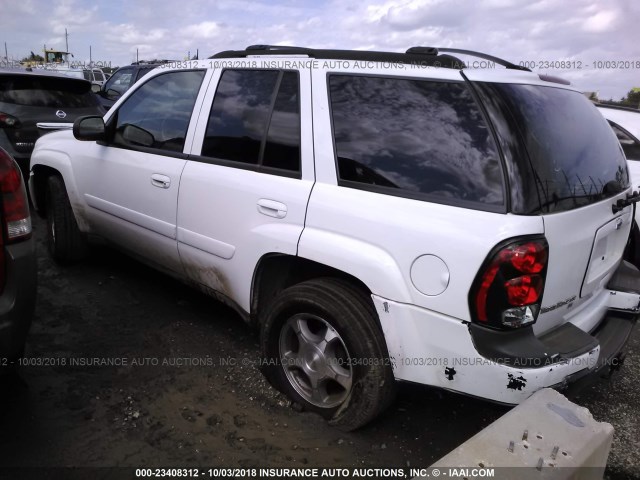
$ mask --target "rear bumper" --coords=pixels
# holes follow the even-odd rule
[[[567,377],[561,384],[552,386],[558,390],[564,391],[568,394],[575,394],[584,388],[602,379],[608,378],[622,366],[626,356],[625,349],[634,327],[639,316],[623,316],[612,313],[605,320],[594,334],[600,345],[600,354],[598,360],[593,368],[581,371]]]
[[[640,294],[628,290],[640,287],[640,271],[624,263],[609,284],[609,290],[601,292],[609,309],[595,330],[588,334],[569,322],[537,338],[531,327],[506,332],[492,330],[417,307],[390,301],[373,295],[373,299],[383,329],[396,379],[430,385],[506,404],[518,404],[540,389],[546,387],[575,390],[594,381],[618,368],[624,358],[624,349],[640,314]]]
[[[3,291],[0,295],[0,365],[10,363],[22,354],[33,316],[36,298],[37,278],[35,247],[33,238],[18,244],[5,246],[6,274],[6,283]]]

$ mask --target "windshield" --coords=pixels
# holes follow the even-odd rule
[[[606,121],[591,102],[580,93],[562,88],[533,85],[505,84],[486,84],[479,84],[482,99],[490,111],[505,153],[512,191],[512,210],[516,213],[532,214],[564,211],[573,209],[611,197],[628,188],[629,181],[626,163],[619,142]]]

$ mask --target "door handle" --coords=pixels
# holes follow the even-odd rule
[[[171,181],[169,177],[164,175],[158,174],[152,174],[151,179],[151,184],[156,187],[160,188],[167,189],[170,187]]]
[[[260,199],[257,203],[257,207],[258,211],[262,214],[280,219],[285,217],[287,214],[287,206],[283,203],[272,200],[266,199]]]

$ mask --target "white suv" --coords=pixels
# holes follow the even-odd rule
[[[415,47],[404,53],[371,52],[254,46],[243,51],[223,52],[206,60],[182,62],[160,66],[134,86],[103,117],[90,117],[77,121],[72,132],[55,132],[39,140],[32,156],[30,190],[38,212],[48,219],[50,253],[59,261],[77,260],[85,251],[86,235],[98,235],[155,267],[197,287],[234,307],[242,317],[260,329],[264,370],[271,382],[303,407],[318,412],[343,429],[355,429],[378,415],[392,400],[396,381],[418,382],[507,404],[518,404],[540,388],[584,381],[617,366],[638,314],[640,272],[622,259],[630,232],[634,201],[624,157],[612,130],[588,99],[562,82],[482,54],[507,69],[471,70],[450,54],[471,52]]]

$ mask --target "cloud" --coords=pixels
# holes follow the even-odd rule
[[[600,91],[601,97],[621,97],[632,87],[639,86],[638,69],[594,69],[600,60],[640,60],[640,42],[636,42],[640,3],[627,0],[604,3],[591,0],[577,0],[564,4],[548,0],[478,0],[473,2],[458,0],[328,0],[321,2],[306,0],[219,0],[215,2],[204,0],[161,0],[152,4],[115,0],[105,3],[82,0],[21,0],[3,3],[0,28],[11,56],[21,58],[31,51],[39,52],[43,44],[64,49],[64,27],[69,31],[69,49],[79,58],[87,56],[91,44],[94,55],[115,65],[128,63],[135,59],[137,49],[144,58],[165,58],[182,59],[199,49],[201,59],[221,50],[238,49],[257,43],[290,44],[320,48],[345,48],[402,51],[414,45],[454,47],[478,50],[514,61],[536,61],[574,60],[588,66],[585,70],[552,69],[545,72],[571,78],[580,89]]]

